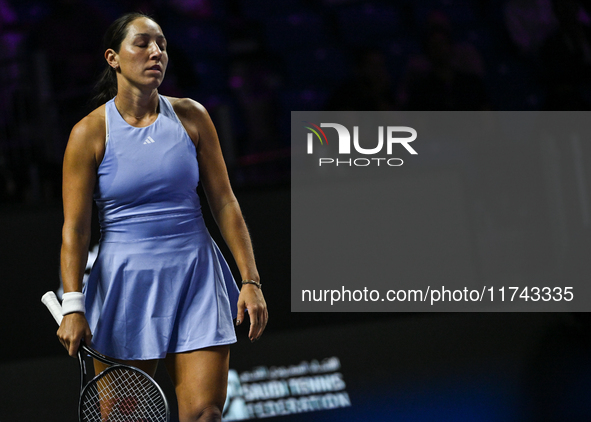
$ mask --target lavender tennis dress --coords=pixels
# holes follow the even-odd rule
[[[101,236],[99,253],[85,288],[87,316],[93,335],[92,346],[105,355],[120,359],[133,360],[162,358],[168,353],[182,352],[210,346],[234,343],[236,339],[232,319],[236,317],[236,307],[239,291],[227,264],[205,226],[196,189],[199,179],[199,173],[195,147],[167,99],[160,95],[160,112],[155,122],[148,127],[138,128],[129,125],[121,116],[112,100],[106,104],[107,140],[105,155],[99,167],[94,197],[99,209]]]

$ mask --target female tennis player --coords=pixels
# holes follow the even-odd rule
[[[181,421],[220,420],[226,391],[230,344],[236,341],[233,317],[239,325],[248,311],[250,322],[249,339],[253,341],[259,338],[266,326],[268,315],[248,232],[237,201],[232,191],[214,125],[204,107],[193,100],[167,97],[158,94],[168,63],[165,37],[159,25],[151,17],[135,13],[122,16],[112,24],[105,36],[107,66],[99,83],[103,104],[75,125],[68,141],[63,164],[63,196],[64,218],[61,264],[64,289],[63,311],[64,317],[58,332],[59,339],[71,356],[75,356],[81,340],[107,356],[154,374],[158,360],[164,358],[176,390]],[[204,225],[196,189],[199,180],[203,185],[213,216],[237,264],[242,280],[239,290],[222,255]],[[89,245],[93,197],[98,207],[101,230],[99,254],[83,293],[82,281]],[[105,365],[95,361],[95,370],[102,371]]]

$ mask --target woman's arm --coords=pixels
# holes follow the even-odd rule
[[[250,237],[237,200],[232,190],[216,130],[209,115],[203,106],[196,102],[188,99],[182,99],[175,102],[175,109],[196,146],[200,170],[200,178],[214,218],[227,245],[232,253],[238,267],[242,280],[251,280],[259,282],[260,278],[256,265]],[[268,318],[267,307],[261,289],[254,284],[246,284],[241,286],[238,303],[237,326],[244,320],[244,310],[247,309],[251,320],[249,337],[252,342],[261,336],[265,328]]]
[[[91,230],[92,196],[96,179],[96,172],[98,161],[104,153],[104,146],[101,151],[100,140],[102,135],[102,144],[104,145],[104,115],[102,121],[102,127],[100,117],[93,113],[77,124],[72,130],[64,156],[62,193],[63,199],[64,223],[62,232],[61,263],[61,270],[64,292],[82,292],[82,281],[87,261]],[[91,332],[83,312],[74,312],[64,316],[58,332],[58,337],[71,356],[75,356],[82,339],[90,345]]]

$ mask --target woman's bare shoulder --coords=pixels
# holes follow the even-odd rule
[[[106,144],[105,109],[104,105],[94,110],[78,122],[73,128],[71,132],[66,150],[66,154],[73,154],[78,157],[92,156],[94,160],[97,164],[101,162],[104,155]]]
[[[179,117],[185,117],[190,118],[203,117],[207,115],[207,111],[205,107],[200,103],[190,98],[186,98],[166,97],[169,101],[173,107],[175,111]]]
[[[203,132],[208,126],[212,125],[210,116],[204,106],[193,99],[187,98],[181,98],[167,97],[173,107],[176,114],[182,123],[185,129],[195,144],[196,148],[201,142],[199,140]]]
[[[105,105],[102,105],[94,110],[78,122],[72,129],[71,137],[82,137],[88,139],[100,138],[104,139],[106,135],[105,118]]]

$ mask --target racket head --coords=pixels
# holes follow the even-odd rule
[[[79,409],[79,421],[84,422],[102,422],[107,420],[111,422],[168,422],[170,417],[169,407],[165,396],[158,384],[148,375],[139,369],[123,365],[115,365],[108,368],[92,379],[83,389],[80,396]]]

